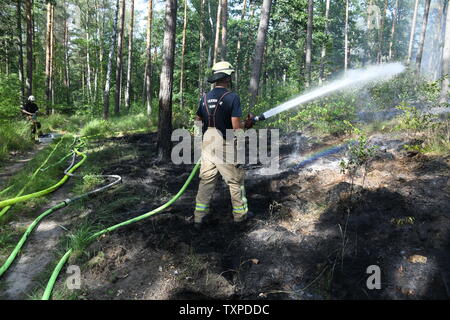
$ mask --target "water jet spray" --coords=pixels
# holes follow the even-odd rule
[[[260,121],[267,119],[280,113],[314,100],[328,95],[340,90],[361,87],[373,81],[386,81],[403,72],[405,68],[402,64],[397,62],[398,63],[390,63],[372,66],[362,69],[353,69],[349,70],[340,78],[330,82],[329,84],[319,87],[294,98],[276,107],[269,110],[258,116],[249,115],[253,124]]]

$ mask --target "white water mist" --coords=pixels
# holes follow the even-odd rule
[[[328,84],[308,92],[292,99],[272,109],[267,111],[263,114],[266,119],[277,114],[298,106],[324,96],[328,95],[337,91],[352,88],[363,86],[373,81],[386,81],[403,72],[406,68],[400,63],[388,63],[386,64],[372,66],[362,69],[353,69],[349,70],[340,78],[333,81]]]

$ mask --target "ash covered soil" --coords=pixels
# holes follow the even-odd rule
[[[339,162],[345,155],[345,150],[308,162],[296,170],[287,170],[304,159],[305,155],[341,143],[335,138],[315,140],[297,132],[283,137],[280,149],[281,171],[271,174],[256,166],[247,167],[246,186],[249,206],[255,217],[242,225],[235,225],[232,220],[229,192],[223,181],[219,181],[212,203],[212,216],[201,231],[193,227],[193,211],[198,182],[197,177],[182,197],[165,212],[106,235],[89,246],[86,257],[74,259],[69,263],[82,265],[82,289],[78,298],[85,299],[448,299],[450,295],[450,212],[449,187],[450,157],[433,157],[407,153],[402,146],[412,142],[404,135],[376,134],[369,141],[380,146],[363,183],[362,173],[356,178],[353,190],[347,177],[340,172]],[[102,164],[105,174],[120,174],[123,178],[122,190],[135,199],[133,206],[128,204],[111,213],[112,221],[122,221],[149,211],[164,203],[179,190],[194,166],[163,164],[156,162],[156,135],[140,134],[121,138],[108,139],[118,148],[135,148],[135,157]],[[369,290],[367,286],[367,268],[372,265],[380,266],[381,274],[381,290]],[[119,196],[110,191],[107,196],[94,199],[91,215],[101,209],[100,199],[105,204]]]

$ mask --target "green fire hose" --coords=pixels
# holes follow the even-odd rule
[[[27,229],[13,251],[5,262],[0,268],[0,277],[6,272],[17,256],[31,233],[36,227],[40,222],[41,220],[54,212],[76,201],[91,195],[99,192],[104,191],[121,182],[122,178],[116,175],[101,175],[101,177],[113,178],[117,180],[104,186],[80,195],[70,199],[67,199],[61,202],[47,210],[37,217]],[[74,166],[74,160],[69,168],[64,172],[70,176],[74,176],[73,174],[69,174],[70,169]],[[83,153],[77,152],[76,155],[84,155]]]
[[[193,169],[190,174],[186,181],[178,193],[167,202],[159,207],[149,212],[134,218],[125,221],[107,228],[95,233],[88,238],[88,241],[91,241],[100,236],[104,234],[112,231],[127,225],[140,221],[156,214],[162,211],[171,205],[181,197],[184,193],[198,171],[200,166],[200,160]],[[70,257],[73,251],[72,247],[65,253],[58,263],[53,272],[49,280],[41,300],[49,300],[51,296],[53,288],[55,284],[61,270]]]
[[[67,174],[65,174],[63,178],[58,182],[54,185],[46,189],[33,193],[5,200],[0,202],[0,208],[9,207],[17,203],[26,201],[35,198],[45,195],[52,192],[56,190],[60,187],[67,181],[71,174],[83,164],[86,159],[86,155],[79,153],[78,148],[82,147],[86,142],[82,141],[74,149],[75,153],[82,156],[84,158],[70,169]],[[40,170],[42,166],[38,169]]]
[[[28,181],[18,193],[15,198],[19,197],[24,193],[26,189],[34,179],[36,176],[46,164],[50,159],[61,143],[63,139],[61,139],[52,150],[44,161],[39,168],[37,168]],[[8,212],[7,211],[11,208],[12,204],[11,205],[5,206],[0,212],[0,217],[1,217]],[[8,190],[10,188],[6,188],[2,193]]]

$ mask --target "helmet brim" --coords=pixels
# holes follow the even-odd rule
[[[231,76],[225,73],[220,72],[218,73],[217,73],[208,78],[207,82],[208,81],[210,83],[214,83],[220,80]]]

